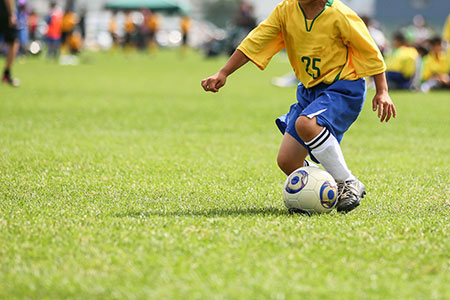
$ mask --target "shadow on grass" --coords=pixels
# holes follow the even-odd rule
[[[124,213],[120,213],[113,215],[116,217],[131,217],[138,218],[156,216],[166,216],[199,217],[211,217],[234,216],[281,216],[290,214],[287,210],[276,208],[270,207],[265,208],[235,208],[219,209],[219,208],[203,210],[196,210],[174,211],[132,211]]]

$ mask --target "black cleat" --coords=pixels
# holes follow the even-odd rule
[[[338,189],[338,196],[337,211],[345,213],[349,212],[359,206],[362,198],[366,195],[365,186],[359,180],[355,179],[353,180],[341,181],[337,181]]]

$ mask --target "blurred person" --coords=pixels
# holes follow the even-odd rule
[[[84,41],[86,37],[86,24],[87,12],[86,8],[82,8],[80,12],[80,16],[78,22],[78,28],[79,28],[82,40]]]
[[[148,9],[143,9],[141,12],[143,18],[141,23],[139,25],[136,38],[137,40],[137,46],[139,50],[143,51],[148,49],[149,42],[150,36],[149,38],[150,26],[148,19],[151,17],[151,11]]]
[[[49,58],[58,58],[61,44],[62,30],[63,14],[60,8],[58,8],[56,2],[50,2],[50,13],[46,19],[47,27],[47,31],[45,37],[47,44],[48,49],[47,56]]]
[[[408,43],[414,46],[422,46],[433,36],[433,31],[428,26],[424,17],[420,14],[413,17],[412,24],[403,29],[403,33]]]
[[[28,20],[28,16],[27,5],[26,0],[20,0],[16,3],[18,3],[17,22],[18,35],[19,43],[19,49],[18,53],[21,55],[26,55],[28,51],[29,41]]]
[[[29,16],[28,19],[28,24],[29,36],[31,40],[32,41],[38,40],[37,39],[37,30],[39,22],[39,18],[36,12],[34,11],[32,11]]]
[[[125,24],[124,22],[125,30],[124,42],[123,46],[125,50],[130,50],[135,44],[135,38],[136,26],[133,20],[132,14],[131,12],[127,12],[125,18]]]
[[[421,83],[420,90],[423,92],[427,92],[432,89],[441,88],[450,88],[450,63],[443,49],[442,43],[442,39],[439,37],[435,37],[430,40],[430,50],[428,54],[423,58],[422,66]]]
[[[256,27],[257,23],[254,14],[253,6],[245,2],[240,2],[238,10],[236,16],[233,21],[233,27],[230,31],[228,39],[227,52],[230,56],[233,53],[242,40],[246,37],[248,33]]]
[[[67,38],[66,43],[68,54],[62,55],[60,58],[59,63],[62,65],[78,65],[79,62],[78,55],[81,52],[83,44],[83,40],[81,34],[78,30],[74,30]]]
[[[224,39],[218,39],[214,37],[210,37],[210,39],[205,43],[203,47],[205,55],[208,58],[216,57],[222,53],[226,45],[224,44],[226,43]]]
[[[387,47],[387,40],[383,32],[379,27],[376,21],[373,19],[367,16],[362,16],[361,18],[366,25],[368,29],[371,36],[377,45],[383,55],[384,55],[385,51]]]
[[[182,47],[185,48],[187,47],[188,43],[188,38],[189,32],[191,25],[192,21],[190,17],[186,15],[183,15],[181,18],[180,25],[182,36]]]
[[[115,11],[113,11],[110,21],[108,26],[110,35],[113,42],[113,48],[117,48],[120,44],[119,39],[117,22],[116,18],[117,12]]]
[[[74,31],[70,36],[68,40],[69,50],[70,54],[72,55],[76,55],[80,53],[83,45],[83,39],[81,33],[82,32]]]
[[[365,194],[365,187],[352,173],[346,164],[340,144],[344,134],[358,117],[362,109],[366,92],[364,76],[373,76],[376,86],[376,92],[372,102],[372,111],[377,111],[381,122],[387,121],[396,116],[395,107],[389,95],[385,74],[385,65],[382,55],[361,19],[349,8],[340,1],[324,0],[284,0],[278,4],[269,17],[247,36],[223,67],[215,74],[203,80],[201,85],[205,91],[218,92],[226,83],[228,76],[250,61],[264,71],[274,55],[286,47],[290,63],[301,83],[297,89],[297,102],[292,105],[289,112],[275,121],[283,136],[277,160],[280,169],[288,175],[298,168],[309,164],[304,161],[308,155],[316,162],[320,162],[336,181],[338,186],[337,211],[345,213],[355,209],[360,203]]]
[[[158,44],[156,38],[156,36],[159,30],[160,25],[159,16],[156,14],[149,11],[146,22],[148,27],[148,39],[149,47],[150,51],[156,51],[158,48]]]
[[[408,45],[404,36],[401,32],[395,32],[393,39],[393,51],[390,55],[386,57],[386,66],[387,64],[386,78],[390,89],[410,89],[412,85],[414,76],[416,72],[416,62],[419,56],[416,48]]]
[[[69,47],[69,41],[74,31],[74,30],[78,23],[78,17],[75,13],[75,12],[70,9],[67,9],[63,15],[62,24],[61,41],[63,50],[67,50]]]
[[[238,13],[235,19],[235,25],[246,29],[250,31],[251,30],[255,28],[257,24],[256,22],[256,18],[254,16],[254,10],[252,5],[246,2],[242,2],[239,4],[239,8]]]
[[[17,15],[15,1],[13,0],[0,0],[0,35],[3,35],[4,40],[8,47],[8,52],[6,57],[6,61],[2,77],[2,82],[11,86],[16,87],[20,85],[19,80],[12,77],[11,73],[11,69],[19,47],[17,27]]]
[[[423,59],[429,52],[427,47],[423,46],[416,46],[415,49],[417,50],[418,54],[415,65],[416,71],[413,79],[411,89],[419,91],[420,89],[421,81],[422,69],[422,65]]]

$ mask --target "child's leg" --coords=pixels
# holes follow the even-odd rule
[[[297,120],[295,126],[296,126],[296,130],[299,136],[311,150],[312,155],[318,159],[323,166],[333,177],[337,181],[342,181],[353,180],[355,179],[351,172],[348,168],[346,163],[340,146],[337,140],[326,128],[319,125],[317,123],[316,117],[310,118],[306,116],[300,116]]]
[[[297,132],[300,137],[310,149],[311,153],[324,167],[333,177],[336,181],[338,185],[338,199],[337,210],[340,212],[347,212],[352,210],[359,205],[366,192],[363,184],[353,176],[346,163],[340,146],[337,140],[328,129],[317,124],[317,117],[309,118],[306,116],[300,116],[296,121],[296,128]]]
[[[287,175],[291,174],[294,171],[304,165],[304,161],[308,153],[307,149],[306,149],[292,136],[289,133],[285,132],[282,141],[279,151],[278,155],[277,160],[278,165],[283,172]]]

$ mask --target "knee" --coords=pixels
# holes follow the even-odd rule
[[[306,142],[310,141],[311,140],[321,131],[322,127],[317,124],[316,119],[315,117],[311,119],[305,116],[299,116],[296,121],[295,126],[297,133],[302,140]]]
[[[281,170],[287,175],[291,174],[295,169],[295,167],[293,167],[292,159],[291,159],[286,155],[282,153],[278,153],[277,162],[278,165]]]

